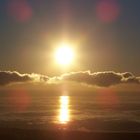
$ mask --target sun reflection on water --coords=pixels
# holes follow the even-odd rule
[[[60,105],[59,118],[59,123],[62,124],[67,124],[70,120],[69,107],[69,96],[60,96]]]

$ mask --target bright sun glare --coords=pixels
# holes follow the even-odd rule
[[[68,123],[69,119],[70,120],[69,116],[70,118],[69,113],[69,96],[60,96],[60,108],[59,121],[61,124],[64,124]]]
[[[74,52],[71,46],[67,44],[64,43],[60,45],[58,49],[57,49],[55,54],[55,58],[58,64],[63,65],[63,66],[70,65],[70,62],[71,64],[74,58]]]

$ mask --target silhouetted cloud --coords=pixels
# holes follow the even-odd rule
[[[140,80],[136,77],[129,77],[131,78],[127,78],[126,83],[131,83],[140,84]]]
[[[84,83],[90,85],[95,85],[101,87],[107,87],[118,84],[136,84],[140,84],[140,77],[135,77],[132,73],[128,72],[122,73],[117,73],[112,71],[100,72],[91,73],[90,71],[85,71],[73,72],[67,73],[57,77],[49,77],[45,75],[37,74],[31,73],[33,74],[20,74],[19,72],[13,71],[14,72],[8,71],[0,71],[0,84],[1,86],[14,83],[25,83],[25,82],[48,83],[48,84],[55,83],[63,82],[67,81],[71,81],[80,83]]]
[[[1,86],[6,85],[12,83],[27,82],[36,81],[34,82],[39,82],[43,80],[43,81],[47,81],[48,77],[47,79],[47,76],[40,75],[36,74],[21,74],[15,71],[11,72],[12,71],[0,71],[0,84]]]
[[[124,72],[126,73],[122,73],[122,76],[125,78],[135,77],[134,76],[133,74],[129,72]]]
[[[118,84],[125,83],[129,83],[140,84],[140,82],[138,78],[133,75],[133,74],[129,72],[121,73],[117,73],[112,71],[102,72],[91,73],[90,71],[83,71],[85,72],[79,71],[81,72],[74,72],[62,75],[61,78],[61,79],[69,81],[73,81],[77,82],[84,83],[92,85],[98,85],[96,86],[106,87]]]

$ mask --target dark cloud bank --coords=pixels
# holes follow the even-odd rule
[[[101,72],[91,73],[90,71],[87,71],[83,72],[74,72],[67,74],[65,74],[61,77],[66,80],[80,82],[92,85],[95,85],[103,87],[107,87],[113,85],[124,83],[131,83],[140,84],[140,80],[139,78],[134,76],[133,74],[129,72],[122,73],[118,73],[111,71]]]
[[[50,81],[56,82],[65,81],[72,81],[80,83],[84,83],[90,85],[95,85],[101,87],[107,87],[118,84],[124,83],[140,84],[140,77],[137,77],[133,75],[133,74],[129,72],[121,73],[117,73],[112,71],[100,72],[91,73],[90,71],[83,71],[67,73],[62,75],[58,77],[51,77],[49,78],[48,76],[37,74],[20,74],[19,72],[13,71],[14,72],[8,71],[0,71],[0,86],[2,86],[14,83],[18,83],[35,82],[41,82],[46,83]]]
[[[7,85],[13,83],[17,83],[32,82],[39,82],[44,81],[44,82],[48,80],[48,77],[43,75],[35,74],[20,74],[19,72],[13,71],[14,72],[8,71],[0,71],[0,85],[2,86]]]

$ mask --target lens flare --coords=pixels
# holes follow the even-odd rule
[[[21,22],[25,22],[29,20],[30,20],[31,16],[32,18],[33,11],[31,7],[28,2],[24,0],[20,1],[19,0],[15,0],[13,1],[9,1],[7,7],[8,16],[9,16],[15,20]]]
[[[96,10],[97,18],[99,18],[102,22],[109,23],[117,20],[120,14],[120,7],[119,3],[115,0],[101,0],[97,2]]]

